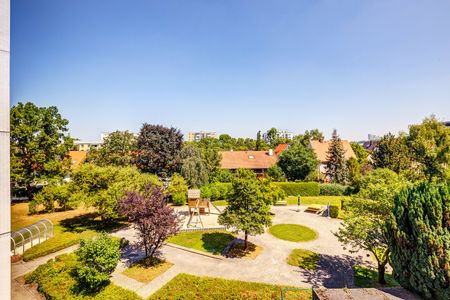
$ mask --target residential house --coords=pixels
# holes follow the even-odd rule
[[[325,174],[326,172],[327,156],[328,150],[331,144],[331,140],[327,141],[319,141],[313,140],[309,142],[309,147],[313,150],[317,157],[320,163],[319,166],[319,171],[321,174]],[[345,159],[353,158],[357,158],[348,140],[341,140],[342,145],[345,152],[344,157],[345,155]]]

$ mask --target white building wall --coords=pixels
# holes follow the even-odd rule
[[[0,299],[11,299],[11,274],[10,251],[10,159],[9,155],[10,143],[10,125],[9,121],[10,99],[10,39],[10,0],[0,0]]]

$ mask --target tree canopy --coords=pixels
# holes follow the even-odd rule
[[[282,152],[279,158],[278,165],[282,170],[288,179],[293,181],[298,180],[303,180],[311,173],[317,171],[318,166],[319,162],[315,154],[312,149],[301,144],[296,144],[292,145],[288,148]]]
[[[331,182],[339,183],[344,184],[348,181],[348,171],[345,156],[345,151],[341,140],[335,129],[332,136],[331,143],[327,152],[326,175]]]
[[[203,185],[208,183],[209,175],[209,170],[207,165],[202,156],[202,151],[197,147],[193,144],[185,144],[181,152],[182,165],[180,174],[185,178],[188,183],[190,187],[194,187],[197,188]]]
[[[136,139],[134,135],[128,131],[114,131],[107,136],[104,140],[101,148],[97,150],[95,149],[91,149],[87,158],[87,162],[91,162],[101,166],[113,165],[116,166],[130,166],[133,162],[133,153],[136,152]]]

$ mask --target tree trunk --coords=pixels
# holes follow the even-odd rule
[[[248,238],[248,234],[246,230],[245,232],[245,236],[244,245],[244,250],[247,250],[248,244],[248,240],[247,242]]]
[[[31,185],[27,185],[26,189],[27,191],[27,196],[29,201],[32,201],[34,197],[33,191],[33,187]]]
[[[379,264],[378,267],[378,283],[382,284],[386,284],[385,278],[385,274],[386,264]]]

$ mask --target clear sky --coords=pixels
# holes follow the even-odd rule
[[[307,129],[320,128],[328,138],[335,127],[343,138],[357,140],[366,138],[368,133],[381,135],[389,131],[396,133],[434,113],[440,119],[450,119],[450,1],[342,0],[322,1],[202,0],[157,1],[143,0],[12,0],[11,49],[11,103],[30,100],[40,106],[56,105],[64,117],[69,119],[71,136],[88,140],[98,140],[101,132],[126,129],[137,132],[143,122],[175,126],[185,132],[198,130],[215,131],[243,137],[255,137],[257,130],[265,130],[273,126],[299,133]]]

